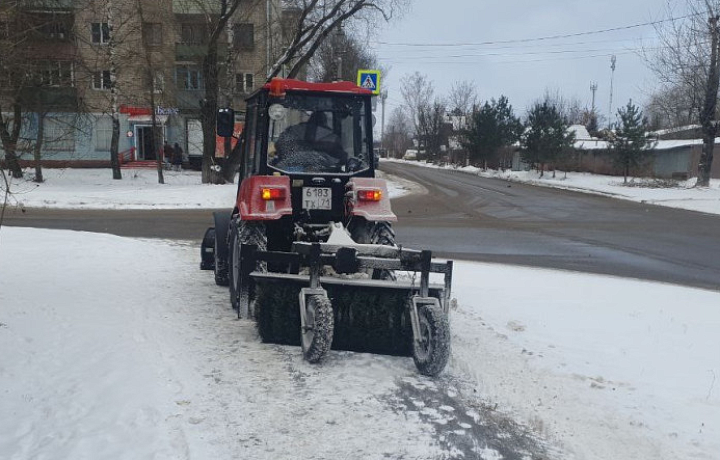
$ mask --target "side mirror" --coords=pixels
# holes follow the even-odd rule
[[[227,108],[222,108],[218,110],[216,124],[216,131],[218,136],[223,137],[233,137],[234,132],[235,118],[235,114],[233,109]]]

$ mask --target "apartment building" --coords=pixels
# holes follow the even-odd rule
[[[0,108],[6,118],[12,118],[12,103],[19,102],[22,107],[23,127],[17,146],[22,164],[32,158],[31,151],[38,138],[38,121],[43,118],[42,157],[44,166],[109,166],[113,105],[119,112],[121,137],[119,147],[124,159],[153,160],[158,153],[151,148],[153,106],[160,137],[171,143],[179,143],[189,158],[202,155],[202,136],[199,111],[204,95],[202,64],[207,51],[208,38],[218,12],[208,8],[209,3],[216,7],[221,3],[196,0],[23,0],[0,5]],[[264,83],[269,67],[281,49],[281,19],[284,13],[279,0],[244,1],[218,40],[220,71],[220,104],[233,106],[238,112],[238,123],[242,124],[244,97]]]

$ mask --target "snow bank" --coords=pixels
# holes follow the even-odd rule
[[[43,169],[45,183],[37,184],[27,179],[15,181],[10,185],[12,193],[9,204],[35,208],[90,209],[215,209],[228,207],[228,203],[234,202],[237,190],[237,184],[218,185],[202,184],[200,172],[192,171],[164,171],[165,185],[158,184],[157,171],[150,169],[133,169],[123,170],[123,180],[113,180],[111,169]],[[406,183],[389,182],[389,193],[391,198],[397,197],[412,190],[412,186]]]

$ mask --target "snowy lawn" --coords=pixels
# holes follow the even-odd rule
[[[483,171],[479,168],[470,166],[457,168],[450,166],[440,166],[421,162],[389,159],[384,161],[407,163],[431,168],[455,170],[490,178],[496,178],[510,181],[557,188],[589,193],[595,193],[633,201],[716,214],[720,214],[720,179],[712,179],[709,188],[694,188],[696,178],[685,181],[678,181],[673,188],[662,187],[662,182],[641,178],[628,178],[629,185],[623,185],[624,177],[598,175],[586,173],[557,172],[556,178],[552,178],[552,172],[546,172],[542,179],[536,171],[503,171],[493,170]]]
[[[212,209],[225,208],[234,201],[237,190],[237,184],[218,185],[202,184],[199,171],[164,171],[164,185],[158,184],[157,171],[149,169],[123,169],[123,180],[113,180],[111,169],[43,169],[45,181],[42,185],[30,181],[31,173],[29,169],[26,179],[13,181],[10,189],[12,193],[9,200],[9,206],[17,205],[34,208],[93,209]],[[394,198],[412,190],[415,184],[396,179],[388,184],[390,197]]]
[[[190,243],[131,239],[99,234],[17,228],[0,229],[0,458],[6,459],[313,459],[454,458],[448,436],[467,437],[474,421],[485,423],[480,410],[508,414],[543,436],[573,459],[712,459],[720,452],[720,327],[720,293],[616,278],[464,262],[456,263],[454,290],[458,306],[452,313],[453,357],[445,375],[435,380],[418,377],[411,359],[333,352],[325,365],[315,367],[303,362],[299,348],[261,344],[251,321],[234,319],[226,288],[215,287],[211,273],[198,271],[198,246]],[[475,438],[477,458],[499,459],[492,442]],[[419,396],[407,405],[399,403],[399,387],[416,387]],[[421,396],[442,393],[464,404],[451,407]]]

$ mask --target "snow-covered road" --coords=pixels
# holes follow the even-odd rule
[[[448,371],[436,381],[418,376],[411,359],[335,352],[322,367],[305,364],[298,348],[260,344],[252,322],[235,319],[225,289],[215,286],[210,273],[198,271],[198,248],[189,243],[138,240],[98,234],[3,227],[0,238],[0,457],[11,459],[197,459],[265,458],[269,459],[410,458],[520,458],[638,459],[715,458],[720,449],[720,383],[714,381],[720,370],[720,293],[613,278],[458,262],[454,286],[459,308],[452,313],[453,355]]]

